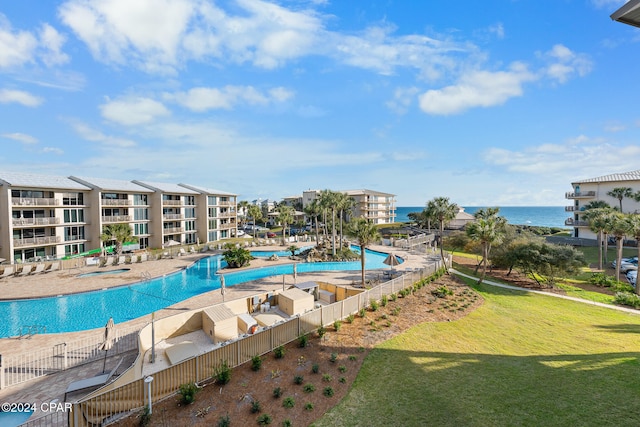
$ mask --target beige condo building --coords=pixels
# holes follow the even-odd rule
[[[79,254],[102,247],[101,235],[104,226],[117,223],[127,223],[140,242],[130,249],[161,248],[171,244],[193,244],[210,242],[236,236],[236,194],[189,185],[70,176],[69,177],[6,172],[0,173],[0,257],[9,262],[25,262],[37,259],[56,259]]]
[[[351,197],[354,201],[354,207],[351,217],[364,217],[369,219],[375,224],[386,224],[395,222],[396,216],[396,202],[394,194],[365,189],[359,189],[355,190],[347,190],[339,191]],[[309,190],[303,191],[302,200],[303,208],[318,198],[321,192],[320,190]]]

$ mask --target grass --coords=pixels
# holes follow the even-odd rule
[[[350,392],[341,403],[316,422],[314,426],[383,426],[392,425],[415,426],[503,426],[512,425],[579,426],[640,425],[640,399],[635,398],[640,387],[640,316],[561,299],[481,285],[477,289],[486,301],[482,306],[465,318],[453,322],[423,323],[375,348],[367,358]]]

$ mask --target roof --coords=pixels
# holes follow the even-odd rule
[[[237,317],[227,306],[223,305],[212,306],[204,310],[203,309],[203,313],[207,315],[213,322],[219,322],[228,319]]]
[[[154,191],[159,191],[163,193],[184,194],[200,194],[198,192],[177,184],[167,183],[163,183],[146,181],[142,181],[134,180],[133,182],[140,185],[148,188]]]
[[[196,191],[203,194],[214,195],[233,196],[237,196],[237,194],[227,192],[220,190],[207,188],[205,187],[197,186],[181,183],[178,184],[178,185],[185,188]]]
[[[377,191],[373,190],[363,189],[356,189],[354,190],[343,190],[342,192],[346,194],[351,196],[354,195],[371,194],[387,196],[395,196],[394,194]]]
[[[4,185],[15,187],[42,188],[54,189],[83,190],[90,190],[90,188],[66,177],[62,176],[44,175],[16,172],[0,172],[0,182]]]
[[[115,191],[120,191],[132,193],[134,192],[143,193],[149,193],[153,191],[129,181],[106,178],[92,178],[71,176],[70,179],[77,181],[87,186],[98,190]]]
[[[638,27],[640,27],[640,0],[630,0],[610,16],[613,20],[626,24]]]
[[[572,184],[591,183],[611,182],[632,181],[640,181],[640,170],[636,170],[628,172],[611,174],[599,177],[586,179],[572,182]]]
[[[288,299],[296,301],[310,298],[313,299],[313,295],[301,289],[294,287],[280,293],[279,297],[289,298]]]

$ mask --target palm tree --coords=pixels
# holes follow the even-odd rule
[[[283,228],[282,230],[283,244],[284,244],[286,236],[286,230],[287,226],[293,222],[295,212],[292,207],[287,205],[282,204],[274,210],[279,213],[278,218],[279,222],[281,223]]]
[[[628,235],[633,236],[636,241],[637,245],[638,254],[638,258],[640,261],[640,214],[634,214],[628,214],[626,217]],[[635,292],[636,294],[640,295],[640,287],[636,281]]]
[[[617,187],[607,192],[607,195],[618,199],[619,201],[619,206],[620,212],[623,212],[622,207],[622,200],[625,198],[632,198],[634,195],[632,188],[626,187]]]
[[[603,270],[603,244],[604,232],[607,227],[607,218],[611,213],[611,208],[607,206],[608,207],[599,207],[587,208],[583,214],[583,218],[588,221],[590,230],[597,234],[598,245],[598,269]]]
[[[505,234],[506,218],[498,216],[499,208],[488,208],[486,209],[481,209],[474,214],[476,221],[467,225],[466,234],[473,240],[481,243],[483,255],[483,270],[480,278],[478,284],[482,283],[486,275],[487,267],[487,263],[491,249],[492,244],[500,244]]]
[[[319,242],[318,216],[322,213],[318,200],[316,198],[303,209],[305,213],[308,217],[313,219],[315,223],[316,242]]]
[[[380,235],[376,226],[369,220],[363,217],[351,219],[347,226],[347,233],[356,239],[359,246],[360,246],[361,270],[361,276],[362,286],[365,286],[365,252],[366,247],[379,239]]]
[[[247,214],[253,221],[253,235],[254,239],[256,237],[257,221],[261,219],[262,219],[263,216],[261,207],[257,205],[250,205],[247,210]]]
[[[428,202],[425,211],[427,217],[438,223],[440,232],[440,249],[442,262],[444,262],[444,253],[442,243],[443,242],[444,228],[447,223],[454,219],[459,207],[454,203],[450,203],[448,197],[436,197]]]
[[[332,257],[336,255],[335,223],[336,217],[336,212],[338,205],[338,193],[327,189],[320,192],[320,204],[326,209],[331,211],[332,235]],[[326,220],[325,225],[326,227]]]
[[[624,237],[628,232],[628,224],[625,219],[625,215],[619,212],[617,212],[612,215],[612,220],[608,223],[607,228],[608,234],[614,235],[616,242],[616,273],[615,277],[618,282],[620,279],[620,266],[622,257],[623,241]]]
[[[242,212],[243,213],[242,217],[246,219],[243,221],[241,221],[241,225],[244,222],[246,222],[247,210],[249,206],[249,202],[245,200],[238,202],[237,206],[237,210]]]
[[[340,224],[340,228],[339,232],[340,238],[340,248],[344,247],[343,246],[343,223],[345,219],[345,214],[349,214],[355,205],[355,200],[351,197],[344,193],[337,193],[338,205]]]
[[[103,232],[100,237],[101,241],[106,243],[109,242],[115,242],[115,251],[116,255],[122,254],[123,244],[129,242],[137,242],[138,238],[133,235],[133,231],[129,224],[123,223],[118,223],[116,224],[111,224],[107,225],[103,228]]]

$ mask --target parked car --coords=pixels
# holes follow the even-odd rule
[[[273,232],[267,232],[267,238],[275,238],[276,236],[277,235]]]
[[[632,270],[634,271],[629,271],[626,276],[627,278],[627,279],[631,285],[635,286],[637,281],[637,270]]]
[[[238,229],[237,232],[237,236],[244,236],[245,232],[241,229]]]

